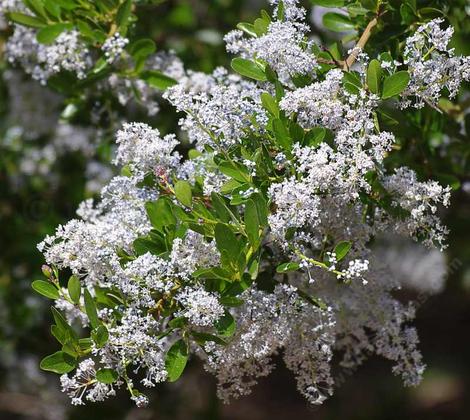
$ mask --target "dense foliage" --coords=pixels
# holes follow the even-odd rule
[[[216,67],[210,74],[191,69],[191,52],[186,66],[175,52],[156,52],[155,37],[145,19],[146,1],[6,1],[1,9],[10,25],[4,53],[15,69],[5,70],[5,81],[16,86],[10,114],[9,144],[45,139],[42,147],[11,147],[12,162],[19,156],[21,172],[11,187],[24,189],[34,173],[55,190],[67,189],[71,179],[56,177],[49,163],[78,150],[88,181],[81,186],[90,193],[100,192],[100,200],[87,199],[80,204],[77,218],[61,226],[38,245],[48,264],[42,267],[45,278],[31,284],[38,293],[54,300],[52,333],[61,349],[42,360],[40,368],[60,374],[61,385],[74,404],[104,400],[124,387],[139,407],[148,403],[144,388],[180,379],[190,357],[198,357],[218,381],[218,396],[225,401],[249,393],[258,378],[269,375],[280,353],[287,367],[295,374],[298,390],[313,404],[322,403],[334,390],[333,367],[351,371],[373,353],[393,361],[393,370],[408,385],[419,384],[424,369],[415,328],[410,325],[415,315],[415,303],[396,296],[396,291],[406,286],[431,293],[441,287],[431,284],[408,285],[386,257],[397,243],[420,242],[429,248],[445,249],[448,230],[440,220],[439,208],[449,206],[452,189],[457,189],[468,168],[466,98],[460,87],[470,80],[470,61],[449,24],[462,25],[461,7],[451,8],[439,1],[314,1],[317,5],[341,8],[324,12],[321,31],[311,32],[305,8],[297,0],[269,1],[273,13],[263,11],[253,21],[241,23],[224,37],[228,53],[235,55],[230,68]],[[33,108],[24,120],[25,101],[36,91],[50,106],[50,121]],[[343,42],[325,43],[325,29],[343,34]],[[108,166],[111,156],[120,173]]]

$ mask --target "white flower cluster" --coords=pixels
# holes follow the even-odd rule
[[[27,10],[22,0],[2,0],[0,3],[0,30],[6,29],[7,25],[6,19],[5,15],[10,12],[23,12],[23,13]]]
[[[80,363],[73,378],[69,378],[66,374],[61,376],[61,384],[63,392],[67,393],[71,398],[73,405],[83,405],[84,403],[82,399],[86,393],[86,399],[92,402],[101,401],[111,396],[115,396],[115,391],[112,385],[105,384],[97,381],[96,376],[95,362],[91,359],[86,359]]]
[[[129,43],[129,39],[122,36],[117,32],[106,40],[103,44],[101,48],[104,53],[106,60],[109,64],[113,64],[117,60],[119,59],[124,49]]]
[[[159,91],[155,89],[143,80],[124,77],[114,72],[101,84],[100,89],[104,91],[112,91],[121,105],[129,108],[139,105],[145,108],[149,116],[155,116],[160,110],[159,102],[161,98]],[[148,58],[146,65],[146,69],[160,71],[165,75],[176,80],[180,80],[187,76],[182,61],[172,52],[167,52],[161,51]]]
[[[115,163],[126,167],[127,176],[116,177],[103,189],[101,202],[95,206],[88,200],[79,209],[80,220],[72,220],[38,246],[50,264],[71,270],[89,290],[109,288],[121,303],[114,309],[99,309],[98,316],[109,329],[109,340],[102,348],[92,347],[93,360],[119,373],[118,387],[124,380],[131,390],[134,383],[126,376],[127,368],[144,373],[143,386],[152,386],[172,376],[164,361],[166,354],[180,338],[187,343],[187,351],[200,357],[219,382],[218,393],[225,400],[249,393],[258,378],[268,375],[274,367],[273,357],[282,353],[287,367],[294,372],[300,392],[316,405],[333,393],[332,360],[335,351],[340,355],[340,367],[350,370],[360,365],[371,353],[380,355],[394,362],[393,372],[402,376],[407,386],[419,383],[424,367],[417,349],[418,339],[415,329],[408,325],[415,315],[413,304],[400,302],[392,293],[402,285],[375,255],[370,243],[377,235],[392,231],[421,240],[429,246],[442,244],[446,232],[438,217],[438,205],[448,205],[449,190],[432,181],[419,182],[415,173],[404,167],[389,175],[384,161],[395,140],[393,134],[381,131],[374,118],[380,98],[363,89],[348,93],[343,86],[343,72],[337,69],[311,79],[316,81],[303,88],[295,88],[289,79],[297,72],[312,72],[316,67],[303,43],[302,11],[295,1],[285,1],[285,20],[272,23],[266,34],[239,46],[243,55],[247,44],[256,57],[264,57],[284,78],[285,95],[278,106],[293,130],[284,134],[292,139],[292,147],[281,147],[273,137],[273,119],[262,105],[261,94],[275,91],[268,83],[247,82],[219,68],[211,75],[189,72],[164,95],[178,110],[187,113],[180,125],[196,150],[197,158],[184,162],[174,150],[178,143],[174,135],[162,136],[145,124],[129,123],[117,135],[118,148]],[[238,273],[240,281],[213,284],[229,275],[224,263],[232,257],[219,245],[228,239],[219,237],[210,209],[224,214],[224,230],[241,227],[234,243],[224,244],[235,252],[239,237],[250,220],[247,196],[266,194],[268,221],[259,244],[263,251],[255,269]],[[73,377],[63,376],[64,389],[79,403],[84,397],[94,400],[103,399],[114,390],[106,386],[95,390],[94,366],[86,362]],[[215,336],[214,328],[230,316],[237,323],[232,335]],[[255,183],[264,170],[260,162],[265,155],[274,168],[261,185]],[[140,252],[137,239],[163,245],[154,252]],[[161,218],[149,219],[145,206],[161,203]],[[240,220],[223,199],[240,199]],[[194,206],[179,207],[171,214],[163,210],[189,198]],[[168,235],[162,234],[154,225],[168,220]],[[138,406],[146,403],[145,395],[132,394]],[[214,191],[222,196],[218,202],[208,195]],[[267,42],[280,29],[283,37]],[[187,180],[179,192],[176,181]],[[239,286],[238,295],[225,294]],[[288,57],[296,44],[296,56]],[[251,229],[247,238],[254,242]]]
[[[452,27],[443,30],[440,26],[444,21],[439,18],[431,21],[421,26],[416,30],[415,34],[407,39],[404,54],[404,62],[408,67],[411,78],[408,88],[404,93],[403,107],[410,106],[414,97],[415,101],[414,106],[421,109],[426,103],[436,106],[444,88],[448,91],[450,98],[456,97],[462,81],[470,81],[470,57],[456,56],[453,49],[449,49],[448,45],[454,32]]]
[[[393,195],[393,205],[399,206],[410,213],[410,217],[408,217],[402,222],[395,225],[397,230],[409,232],[414,239],[422,239],[424,243],[430,246],[437,246],[443,248],[447,232],[447,228],[441,224],[437,211],[439,203],[448,207],[450,200],[450,187],[443,187],[435,181],[418,182],[416,173],[408,168],[398,168],[395,174],[389,176],[384,179],[384,187]]]
[[[91,65],[91,60],[88,49],[85,44],[81,41],[79,32],[74,30],[61,33],[53,43],[49,45],[40,44],[36,38],[36,30],[18,25],[14,25],[14,32],[7,42],[5,52],[8,59],[11,63],[18,63],[27,73],[31,74],[33,78],[45,84],[50,77],[64,70],[72,72],[76,74],[78,78],[84,78]]]
[[[166,173],[169,169],[177,167],[180,159],[179,155],[171,153],[178,143],[174,135],[168,135],[160,139],[160,133],[147,125],[142,123],[131,123],[123,125],[123,129],[118,132],[116,139],[118,146],[115,162],[117,164],[124,164],[129,163],[131,169],[136,177],[142,178],[148,173],[154,171],[161,173]]]
[[[214,144],[214,138],[220,138],[224,145],[228,145],[238,143],[245,130],[253,125],[253,119],[261,126],[265,125],[267,121],[266,114],[260,103],[260,90],[255,83],[249,82],[236,75],[229,75],[225,69],[219,68],[210,76],[200,73],[191,73],[179,83],[165,92],[164,97],[180,111],[185,111],[188,115],[180,121],[180,125],[188,134],[190,141],[196,144],[198,148],[202,148],[205,144]]]
[[[312,43],[307,40],[308,26],[298,21],[305,16],[305,9],[297,7],[297,1],[291,1],[284,6],[287,13],[287,20],[283,21],[276,20],[270,23],[265,34],[255,38],[245,38],[243,32],[239,30],[233,31],[226,35],[225,40],[227,44],[227,51],[234,54],[238,54],[245,58],[255,58],[263,60],[270,65],[272,69],[278,73],[281,80],[287,81],[296,76],[308,74],[312,74],[317,65],[316,59],[314,55],[311,51]]]

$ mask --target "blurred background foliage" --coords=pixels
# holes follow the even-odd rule
[[[440,104],[447,111],[439,115],[426,109],[416,112],[415,118],[428,120],[429,131],[419,133],[411,126],[399,125],[393,131],[401,131],[400,148],[393,159],[416,169],[422,175],[438,173],[444,181],[460,186],[454,193],[451,207],[444,216],[451,231],[447,252],[447,284],[445,290],[435,297],[417,296],[421,303],[417,319],[422,351],[429,367],[420,386],[414,389],[403,388],[400,380],[392,376],[386,363],[377,359],[370,360],[353,377],[341,376],[335,378],[340,385],[333,397],[320,407],[309,407],[296,391],[293,379],[282,366],[270,377],[262,380],[251,395],[224,407],[216,398],[214,382],[194,361],[184,379],[177,383],[158,387],[151,396],[151,407],[137,410],[127,398],[115,398],[108,402],[84,407],[71,407],[68,400],[60,393],[57,376],[39,371],[38,361],[55,348],[49,332],[50,314],[47,302],[31,293],[30,282],[40,277],[41,257],[35,245],[59,224],[73,217],[78,204],[85,198],[96,196],[101,180],[111,177],[109,165],[103,165],[111,159],[114,132],[123,121],[145,121],[165,132],[176,130],[178,116],[163,104],[157,116],[149,116],[139,107],[120,105],[103,97],[60,94],[31,80],[18,69],[13,69],[1,54],[0,59],[0,414],[0,419],[239,419],[250,420],[295,418],[302,419],[468,419],[470,415],[470,245],[468,238],[470,231],[470,114],[466,111],[470,106],[468,85],[458,101]],[[135,38],[148,37],[155,41],[158,51],[172,50],[182,59],[186,69],[209,72],[219,65],[229,66],[230,57],[225,53],[223,35],[242,21],[252,22],[267,2],[258,0],[150,0],[141,2],[135,11],[138,21],[133,30]],[[470,2],[466,0],[407,1],[397,14],[385,18],[389,35],[383,48],[393,48],[394,32],[412,26],[417,19],[407,12],[406,3],[414,3],[424,13],[434,14],[444,9],[444,17],[455,27],[454,46],[459,54],[470,55]],[[90,168],[90,157],[82,151],[76,152],[70,147],[59,155],[47,148],[59,120],[66,118],[73,105],[73,124],[85,133],[88,125],[100,128],[87,135],[96,136],[95,166]],[[330,32],[321,25],[322,1],[306,2],[305,6],[312,12],[313,33],[328,45],[339,42],[333,49],[341,49],[341,36],[347,41],[348,35]],[[0,37],[0,51],[10,33],[9,26],[3,26]]]

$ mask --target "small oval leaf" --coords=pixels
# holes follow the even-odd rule
[[[191,207],[192,205],[192,194],[191,185],[186,181],[178,181],[175,185],[175,195],[178,201],[182,204],[187,207]]]
[[[352,246],[351,242],[347,241],[344,241],[337,244],[334,249],[334,252],[336,256],[336,261],[340,261],[346,257],[350,250]]]
[[[232,69],[241,75],[255,80],[262,81],[266,81],[267,77],[263,69],[253,61],[241,58],[236,58],[232,60],[231,65]]]
[[[106,384],[111,384],[115,382],[118,378],[119,377],[118,373],[114,370],[109,368],[102,368],[104,369],[99,369],[96,373],[96,379],[100,382]]]
[[[80,280],[74,275],[73,275],[69,278],[68,285],[68,289],[69,295],[72,301],[76,304],[78,304],[80,300],[81,292],[81,287]]]
[[[41,361],[40,366],[41,370],[49,371],[60,374],[68,373],[73,370],[76,366],[76,360],[70,355],[62,351],[59,351],[55,353],[46,357]]]
[[[401,93],[408,85],[410,78],[410,74],[406,71],[400,71],[386,78],[384,81],[382,97],[383,99],[387,99],[397,95]]]
[[[38,293],[50,299],[58,299],[60,295],[58,290],[52,283],[45,281],[41,280],[37,280],[32,283],[32,288]]]
[[[165,366],[168,374],[168,382],[174,382],[179,378],[183,372],[186,366],[188,358],[188,349],[186,343],[181,339],[172,345],[168,352],[166,356],[165,362]]]

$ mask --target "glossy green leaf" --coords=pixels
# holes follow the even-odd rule
[[[238,256],[240,252],[239,244],[237,239],[234,233],[229,227],[222,223],[218,223],[215,228],[215,237],[217,248],[221,253],[225,251],[230,260],[235,260]]]
[[[254,247],[258,247],[260,236],[259,238],[260,222],[258,217],[258,213],[256,205],[252,199],[249,199],[245,205],[245,211],[244,218],[246,231],[250,242]]]
[[[277,142],[284,150],[290,152],[292,148],[292,139],[288,130],[284,123],[281,119],[274,119],[272,122],[274,134]]]
[[[133,43],[129,51],[132,57],[137,61],[146,58],[152,54],[156,51],[156,46],[154,41],[148,38],[143,38],[145,39],[140,39]]]
[[[332,31],[337,32],[345,32],[349,31],[354,30],[354,24],[347,15],[341,14],[334,12],[327,12],[323,17],[323,23],[326,28]]]
[[[116,23],[119,29],[121,29],[127,27],[130,15],[131,15],[132,7],[132,0],[125,0],[121,5],[118,10],[116,17]]]
[[[399,94],[405,90],[408,85],[410,78],[410,74],[406,71],[400,71],[386,78],[385,78],[383,86],[382,98],[385,99],[390,98]]]
[[[317,5],[325,7],[329,7],[333,8],[340,7],[344,6],[345,2],[344,0],[311,0],[311,3]]]
[[[237,28],[242,31],[251,36],[256,37],[257,35],[254,25],[249,23],[242,22],[237,25]]]
[[[12,21],[19,24],[35,28],[41,28],[46,26],[46,23],[42,20],[38,18],[28,15],[21,13],[16,12],[12,12],[7,14],[7,17]]]
[[[84,289],[84,296],[85,310],[89,320],[92,327],[93,328],[97,328],[100,324],[99,318],[98,317],[97,310],[95,302],[88,289]]]
[[[115,382],[118,378],[119,377],[118,373],[114,370],[109,368],[101,368],[103,369],[99,369],[96,373],[96,379],[100,382],[106,384],[111,384]]]
[[[151,86],[157,89],[164,90],[168,88],[177,84],[177,81],[170,77],[165,75],[159,71],[153,70],[148,70],[140,73],[139,77]]]
[[[168,374],[168,382],[174,382],[180,377],[184,370],[186,366],[188,359],[188,349],[186,343],[181,339],[173,344],[169,350],[166,356],[165,363],[166,370]]]
[[[372,93],[379,94],[380,90],[382,71],[381,65],[378,60],[374,59],[369,64],[367,71],[367,84],[369,88]]]
[[[186,181],[178,181],[175,185],[174,189],[175,191],[175,195],[178,201],[182,204],[187,207],[191,207],[192,205],[192,192],[191,185]]]
[[[145,206],[149,219],[153,227],[158,231],[162,231],[164,226],[167,226],[176,224],[176,219],[171,210],[170,202],[165,198],[161,198],[154,202],[146,202]]]
[[[56,286],[55,286],[51,283],[47,281],[39,280],[37,280],[32,282],[32,288],[38,293],[50,299],[54,299],[54,300],[59,298],[59,292]]]
[[[225,345],[227,344],[224,340],[219,337],[212,334],[199,332],[192,331],[191,334],[194,338],[197,343],[201,345],[203,345],[207,342],[213,342],[220,345]]]
[[[346,257],[350,250],[352,246],[351,242],[347,241],[344,241],[337,244],[334,249],[334,253],[336,254],[336,261],[340,261]]]
[[[231,337],[234,333],[236,329],[236,324],[234,319],[232,315],[227,311],[226,311],[224,315],[215,323],[215,327],[219,335],[223,337]]]
[[[62,351],[59,351],[55,353],[46,357],[41,361],[40,366],[41,370],[50,371],[59,374],[63,374],[71,372],[76,366],[76,359],[67,353]]]
[[[69,279],[67,287],[68,289],[69,295],[72,300],[75,304],[78,304],[80,300],[81,292],[81,284],[79,278],[74,275],[72,275]]]
[[[231,66],[233,70],[242,75],[249,78],[260,81],[266,81],[267,79],[265,72],[262,68],[253,61],[241,58],[236,58],[231,61]]]
[[[261,94],[261,99],[263,107],[272,115],[277,118],[279,118],[280,111],[276,100],[268,93],[265,92]]]
[[[297,271],[300,269],[300,264],[296,262],[289,262],[279,265],[276,269],[276,271],[279,273],[284,273],[288,272]]]
[[[95,343],[98,348],[102,348],[108,341],[109,337],[109,334],[107,328],[103,325],[99,325],[97,328],[92,331],[91,336],[91,337]]]
[[[219,170],[224,174],[242,183],[250,182],[250,176],[246,168],[243,166],[234,162],[224,161],[218,165]]]

